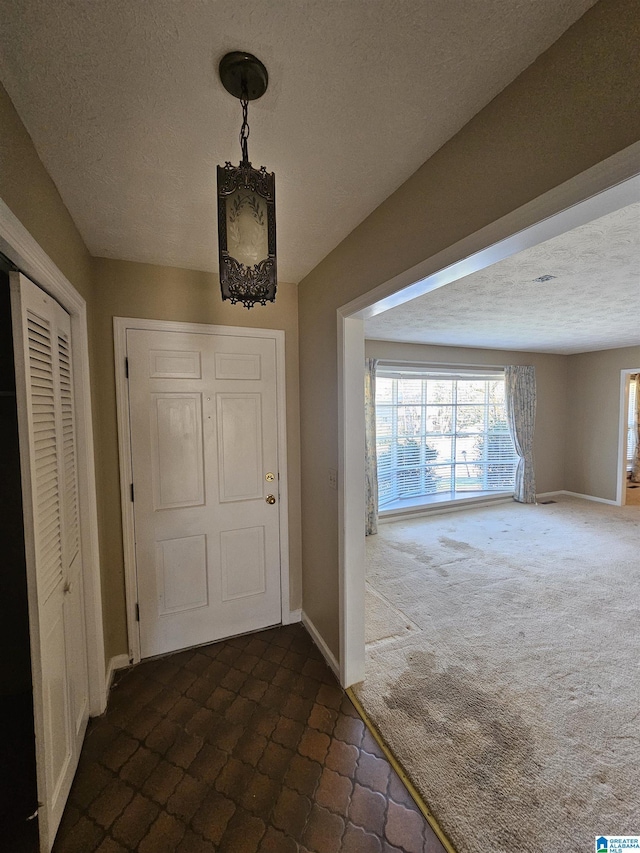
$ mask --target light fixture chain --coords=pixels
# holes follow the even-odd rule
[[[239,137],[241,146],[243,162],[248,162],[248,139],[250,131],[248,120],[248,100],[242,97],[241,101],[243,120]]]

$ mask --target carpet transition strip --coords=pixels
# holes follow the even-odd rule
[[[457,853],[453,845],[429,808],[397,759],[364,709],[361,703],[351,688],[347,688],[345,691],[366,727],[384,754],[387,760],[395,772],[399,776],[416,805],[448,853]]]

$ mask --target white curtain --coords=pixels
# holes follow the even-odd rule
[[[636,443],[632,463],[632,468],[630,478],[631,482],[640,483],[640,374],[637,374],[634,380],[636,384],[635,405],[634,422]]]
[[[376,437],[375,396],[375,380],[377,359],[365,359],[365,497],[366,501],[365,514],[365,534],[369,535],[377,533],[378,513],[378,490],[377,467]]]
[[[508,426],[519,460],[515,478],[514,500],[524,503],[536,503],[536,495],[533,454],[533,441],[536,407],[535,367],[531,366],[514,365],[505,367],[505,402]]]

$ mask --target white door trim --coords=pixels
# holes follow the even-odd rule
[[[627,435],[627,422],[629,399],[629,377],[636,373],[640,373],[640,367],[633,369],[622,369],[620,383],[620,402],[618,446],[617,487],[615,504],[619,506],[625,505],[627,472],[626,465]]]
[[[79,509],[84,571],[85,597],[85,612],[89,677],[89,706],[92,717],[103,713],[106,707],[107,695],[99,551],[93,434],[91,405],[86,302],[4,202],[0,198],[0,250],[30,279],[60,303],[71,317],[72,353],[77,424]]]
[[[277,431],[280,480],[279,484],[280,502],[280,566],[282,621],[284,625],[297,619],[290,609],[289,579],[288,495],[286,420],[285,352],[285,332],[280,330],[200,324],[170,321],[114,317],[114,345],[119,456],[124,557],[128,644],[130,661],[136,663],[141,660],[140,639],[136,618],[137,584],[133,505],[131,498],[132,469],[129,398],[125,364],[127,330],[137,330],[178,332],[193,334],[224,335],[267,338],[274,340],[276,349],[276,385],[278,420]]]
[[[343,688],[364,679],[364,526],[364,457],[353,437],[364,434],[364,409],[360,390],[364,374],[364,319],[457,280],[462,277],[616,209],[637,201],[640,196],[640,146],[638,142],[399,275],[337,309],[338,335],[338,355],[339,519],[340,672]]]
[[[98,522],[91,408],[91,388],[89,374],[89,341],[87,331],[87,304],[78,292],[5,203],[0,198],[0,249],[21,271],[62,305],[71,317],[71,334],[73,341],[73,357],[74,391],[77,410],[78,472],[78,487],[80,506],[80,527],[84,567],[85,599],[85,617],[87,629],[87,659],[89,667],[89,711],[92,716],[102,715],[107,705],[107,695],[100,571],[100,554],[98,546]]]
[[[364,679],[365,663],[365,614],[364,601],[365,579],[365,483],[364,362],[365,356],[364,321],[358,318],[338,316],[338,367],[339,471],[338,475],[339,527],[339,544],[340,682],[345,688]]]

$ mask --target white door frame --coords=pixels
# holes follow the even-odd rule
[[[640,373],[640,366],[633,369],[622,369],[620,383],[620,407],[618,453],[618,467],[616,504],[620,506],[625,505],[626,501],[626,484],[627,476],[626,461],[627,439],[627,430],[628,426],[627,422],[629,399],[629,377],[634,374]]]
[[[364,362],[364,320],[463,277],[640,199],[640,142],[629,147],[365,294],[337,309],[338,345],[339,530],[340,662],[340,681],[345,688],[365,678],[364,617],[365,561],[364,540],[364,411],[363,390]]]
[[[86,302],[4,202],[0,198],[0,250],[28,277],[57,301],[69,313],[71,320],[72,352],[75,403],[77,416],[78,481],[80,521],[85,595],[84,605],[86,628],[89,683],[89,711],[91,716],[101,715],[106,708],[108,688],[106,676],[98,534],[93,435],[91,405]]]
[[[176,332],[181,333],[269,338],[275,340],[276,358],[277,433],[279,468],[280,520],[279,524],[280,546],[280,570],[282,623],[287,624],[300,618],[290,611],[289,574],[288,493],[286,423],[285,344],[285,332],[281,330],[199,324],[183,322],[114,317],[114,346],[121,502],[123,530],[125,582],[129,660],[137,664],[141,659],[140,639],[136,614],[137,592],[137,568],[135,548],[133,503],[131,499],[132,467],[128,382],[126,374],[127,330],[136,330]]]

